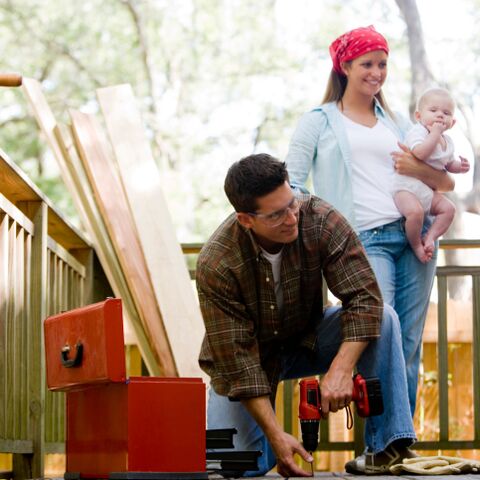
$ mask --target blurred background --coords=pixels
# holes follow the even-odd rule
[[[84,0],[0,0],[1,70],[17,72],[40,81],[57,118],[66,123],[68,107],[97,112],[95,88],[129,82],[141,104],[180,242],[204,241],[230,209],[222,188],[225,172],[232,162],[253,152],[267,152],[284,159],[290,138],[300,115],[320,103],[331,65],[327,47],[335,37],[349,29],[373,24],[390,42],[389,74],[384,90],[391,108],[405,115],[418,91],[435,83],[451,89],[458,104],[457,125],[452,133],[458,152],[473,161],[480,144],[479,114],[480,40],[474,29],[480,17],[480,2],[476,0],[341,0]],[[0,98],[0,146],[39,186],[74,223],[78,221],[71,200],[61,181],[53,158],[38,134],[37,128],[20,90],[3,89]],[[473,172],[457,177],[456,200],[462,210],[477,211],[477,200],[472,181],[477,175]]]

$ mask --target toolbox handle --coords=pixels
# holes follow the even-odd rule
[[[69,368],[79,366],[82,360],[83,352],[83,344],[78,341],[75,347],[76,349],[75,356],[69,360],[68,356],[70,352],[71,348],[69,344],[64,345],[61,350],[61,362],[64,367]]]

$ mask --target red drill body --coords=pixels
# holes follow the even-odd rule
[[[319,422],[321,418],[321,401],[319,383],[317,379],[305,379],[300,381],[300,393],[299,416],[302,432],[303,443],[306,450],[311,452],[317,449],[318,443],[318,438]],[[353,385],[352,400],[356,405],[358,415],[362,417],[367,417],[377,415],[383,413],[383,403],[379,379],[374,377],[365,379],[358,373],[353,379]]]

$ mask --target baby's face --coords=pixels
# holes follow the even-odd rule
[[[440,123],[444,125],[446,130],[452,127],[454,123],[454,112],[455,106],[452,100],[448,96],[440,94],[430,94],[428,98],[424,99],[420,108],[417,114],[417,118],[428,130],[435,123]]]

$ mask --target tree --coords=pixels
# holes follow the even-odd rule
[[[435,79],[430,67],[425,46],[423,30],[419,12],[417,7],[416,0],[395,0],[404,19],[407,29],[408,45],[411,69],[411,89],[409,109],[411,116],[414,113],[416,101],[422,92],[434,83]]]

